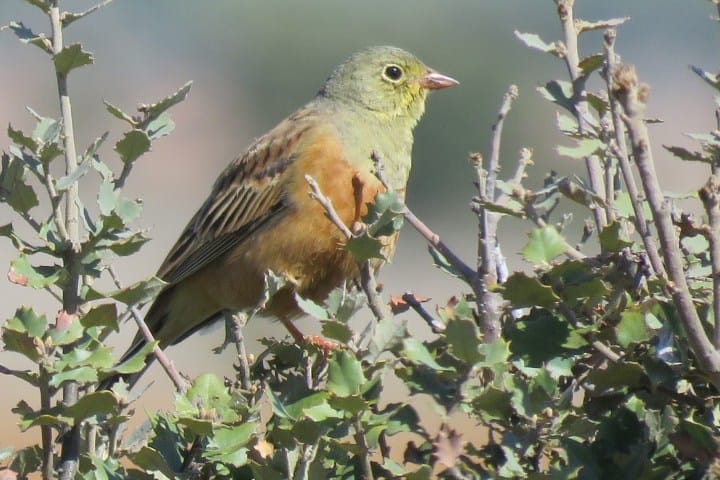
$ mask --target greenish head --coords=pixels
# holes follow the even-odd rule
[[[416,57],[410,53],[398,48],[389,46],[380,46],[366,49],[353,54],[331,74],[320,91],[319,95],[355,108],[366,109],[389,119],[403,118],[410,121],[411,125],[415,124],[423,114],[427,95],[430,90],[458,85],[457,81],[428,67]]]

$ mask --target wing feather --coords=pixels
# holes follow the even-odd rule
[[[288,210],[290,206],[283,188],[288,168],[296,159],[313,134],[318,124],[318,113],[310,106],[297,112],[254,143],[245,154],[233,161],[217,179],[208,198],[192,218],[158,270],[158,276],[172,285],[177,283],[197,272],[241,243],[254,233],[280,219]]]

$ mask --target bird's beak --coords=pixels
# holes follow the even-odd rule
[[[459,85],[458,81],[450,77],[440,73],[432,69],[428,69],[427,73],[420,79],[420,87],[432,90],[436,90]]]

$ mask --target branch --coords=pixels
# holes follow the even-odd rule
[[[701,368],[709,377],[716,388],[720,388],[720,355],[711,343],[695,308],[683,270],[683,259],[678,240],[672,220],[670,208],[663,195],[656,174],[647,127],[644,121],[644,115],[648,93],[647,86],[639,85],[637,76],[633,67],[623,64],[613,71],[613,93],[622,105],[624,112],[623,118],[631,140],[633,154],[643,186],[656,226],[669,280],[667,288],[671,294],[687,334],[689,342]]]
[[[420,316],[428,325],[434,333],[440,333],[445,330],[445,326],[431,315],[422,305],[417,299],[415,295],[411,292],[406,292],[401,296],[402,300]]]
[[[360,271],[360,285],[366,296],[369,307],[375,318],[380,322],[385,316],[385,309],[381,300],[378,294],[378,287],[370,261],[366,261],[359,265]],[[353,234],[340,217],[333,205],[331,199],[322,193],[316,180],[311,175],[306,175],[305,179],[311,189],[309,195],[322,206],[328,219],[336,226],[347,240],[353,238]]]
[[[564,35],[564,48],[562,52],[573,86],[573,95],[572,102],[580,133],[584,134],[592,132],[592,127],[588,121],[589,113],[588,103],[586,99],[585,84],[587,77],[582,74],[580,67],[580,61],[578,45],[579,32],[577,31],[573,12],[574,0],[555,0]],[[596,155],[586,156],[585,160],[590,186],[596,195],[604,198],[605,192],[602,170],[599,159]],[[596,205],[593,209],[597,231],[600,232],[607,223],[606,212],[602,207]]]
[[[633,209],[635,217],[635,226],[641,237],[655,274],[662,277],[666,275],[662,261],[660,257],[655,239],[650,230],[644,214],[642,203],[629,160],[627,145],[625,139],[625,132],[617,99],[612,93],[613,89],[613,73],[617,68],[618,58],[614,50],[614,44],[616,36],[615,30],[610,29],[604,33],[604,51],[606,59],[606,80],[615,136],[615,142],[610,142],[612,153],[618,158],[623,177]]]
[[[251,387],[250,380],[250,369],[248,361],[248,357],[245,346],[243,333],[242,331],[247,322],[248,318],[246,314],[242,313],[231,313],[226,311],[224,313],[226,321],[230,321],[232,326],[231,329],[233,339],[235,343],[240,365],[239,371],[240,375],[241,385],[244,390],[249,391]]]
[[[161,348],[157,344],[153,349],[153,354],[167,374],[175,386],[177,391],[181,393],[185,393],[189,387],[188,383],[178,372],[173,363]],[[143,317],[136,306],[130,306],[129,311],[133,318],[139,330],[142,334],[145,341],[149,344],[155,343],[155,338],[143,318]],[[123,286],[113,267],[108,265],[108,271],[114,283],[118,289],[122,289]]]
[[[711,175],[707,182],[699,191],[699,195],[705,208],[708,218],[709,227],[705,235],[709,243],[709,250],[711,263],[713,287],[713,310],[714,320],[713,343],[716,349],[720,348],[720,178],[716,175]]]
[[[69,247],[64,256],[64,263],[68,276],[63,291],[63,310],[70,315],[75,315],[81,302],[79,292],[81,279],[79,258],[80,240],[79,209],[78,205],[79,193],[79,184],[76,180],[68,189],[65,196],[66,208],[64,221]],[[59,70],[56,64],[55,71],[63,128],[65,171],[66,175],[71,175],[78,168],[73,119],[66,72]],[[63,437],[60,470],[60,480],[70,480],[74,478],[78,467],[80,452],[80,436],[77,424]],[[62,24],[58,0],[51,0],[49,12],[52,35],[52,53],[57,56],[64,48]],[[68,408],[78,401],[78,382],[70,381],[63,385],[63,405]],[[75,346],[66,345],[63,351],[68,352]]]

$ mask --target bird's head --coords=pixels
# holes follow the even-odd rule
[[[457,85],[457,81],[428,67],[415,56],[399,48],[387,46],[379,46],[366,49],[353,54],[330,75],[319,94],[335,101],[357,108],[366,109],[389,119],[404,119],[409,121],[412,127],[419,120],[424,111],[426,98],[429,91]]]

